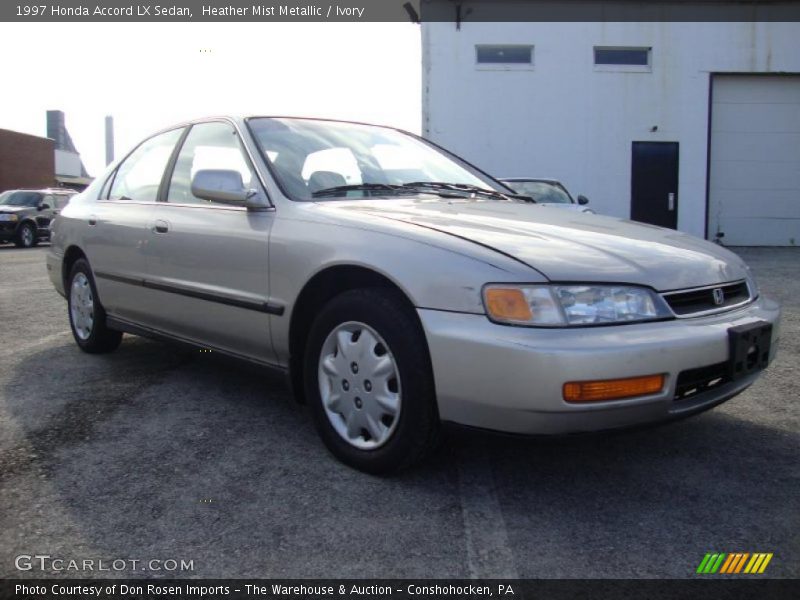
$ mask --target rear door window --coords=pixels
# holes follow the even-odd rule
[[[155,136],[145,141],[130,155],[122,163],[118,169],[111,185],[109,196],[109,200],[130,200],[142,202],[153,202],[157,200],[159,187],[166,167],[176,144],[184,129],[176,129]]]

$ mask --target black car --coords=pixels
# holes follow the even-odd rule
[[[17,246],[27,248],[35,246],[39,241],[49,239],[50,233],[50,222],[68,202],[75,192],[71,190],[9,190],[0,194],[0,243],[13,241]]]

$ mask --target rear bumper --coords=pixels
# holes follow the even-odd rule
[[[776,303],[762,297],[741,309],[709,317],[620,326],[566,329],[541,329],[502,326],[491,323],[484,316],[419,309],[419,314],[425,330],[433,364],[441,420],[469,426],[512,433],[543,434],[575,433],[627,427],[684,417],[710,408],[740,393],[757,379],[758,374],[720,385],[680,400],[675,400],[678,377],[682,372],[725,362],[728,358],[728,328],[764,320],[773,325],[770,361],[774,357],[779,337],[780,310]],[[563,383],[574,381],[632,377],[666,373],[666,383],[661,393],[631,399],[577,404],[566,403],[562,396]]]

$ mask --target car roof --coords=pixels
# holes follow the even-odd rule
[[[281,119],[303,121],[313,121],[359,125],[392,130],[396,131],[416,137],[420,135],[391,125],[384,125],[372,123],[331,118],[284,115],[275,115],[253,114],[244,115],[238,114],[217,114],[192,119],[174,123],[151,133],[146,139],[172,130],[206,122],[218,120],[223,120],[232,122],[240,126],[244,126],[248,120],[257,119]]]

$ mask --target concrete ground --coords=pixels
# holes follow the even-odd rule
[[[764,377],[745,393],[718,408],[691,419],[650,430],[576,439],[536,440],[452,433],[432,461],[394,478],[376,478],[352,470],[335,461],[321,445],[304,410],[293,405],[282,383],[269,375],[129,335],[115,354],[94,357],[80,352],[70,337],[64,301],[52,290],[44,268],[44,249],[22,250],[0,245],[0,577],[41,576],[41,571],[17,571],[15,556],[42,554],[61,559],[193,561],[193,571],[173,572],[124,568],[119,576],[272,577],[690,577],[706,552],[774,552],[768,573],[776,577],[800,577],[800,249],[756,249],[742,252],[758,274],[763,292],[780,300],[785,310],[779,356]],[[68,576],[106,576],[110,573],[68,571]]]

